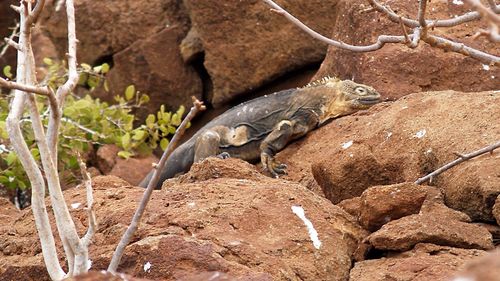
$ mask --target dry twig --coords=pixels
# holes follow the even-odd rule
[[[381,48],[387,43],[406,43],[408,38],[411,38],[411,43],[407,45],[413,48],[417,47],[420,40],[425,42],[434,47],[442,49],[446,51],[453,51],[476,59],[488,64],[500,64],[500,57],[490,54],[484,52],[457,42],[452,41],[439,36],[428,34],[428,29],[438,27],[449,27],[458,25],[470,21],[479,19],[481,15],[478,11],[470,12],[452,19],[440,20],[426,20],[425,17],[426,4],[427,0],[419,0],[418,20],[412,20],[398,15],[389,8],[385,7],[375,0],[368,0],[374,9],[386,15],[392,21],[398,24],[402,22],[406,27],[413,28],[413,33],[404,36],[390,35],[382,35],[378,36],[377,42],[366,46],[358,46],[349,44],[323,36],[306,25],[271,0],[262,0],[272,7],[272,11],[280,14],[314,38],[331,45],[339,48],[356,52],[367,52],[377,50]]]
[[[468,154],[459,154],[458,156],[459,158],[443,166],[431,173],[423,177],[422,177],[415,181],[415,184],[421,184],[427,181],[432,181],[432,178],[459,164],[463,162],[471,159],[480,155],[490,152],[494,152],[492,151],[500,147],[500,141],[496,143],[483,148]]]
[[[141,219],[155,186],[156,186],[159,179],[160,173],[163,169],[168,158],[173,151],[177,146],[181,138],[185,131],[187,125],[195,115],[201,111],[205,110],[205,105],[194,97],[193,98],[193,105],[187,115],[177,129],[171,141],[167,147],[155,168],[153,175],[145,191],[138,208],[135,213],[130,224],[119,243],[114,253],[108,269],[109,272],[115,273],[119,265],[125,248],[129,243],[134,234],[137,229]]]

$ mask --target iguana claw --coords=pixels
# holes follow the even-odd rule
[[[285,175],[287,174],[286,169],[287,169],[287,165],[279,162],[275,160],[275,158],[266,153],[262,153],[261,158],[262,164],[264,168],[264,170],[268,170],[274,178],[278,178],[280,174],[281,175]]]

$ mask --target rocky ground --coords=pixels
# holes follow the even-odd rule
[[[290,145],[276,156],[278,160],[288,165],[288,175],[275,179],[268,177],[260,167],[235,159],[210,158],[193,166],[189,173],[168,181],[154,193],[138,232],[126,250],[117,276],[103,273],[117,244],[129,222],[144,190],[135,186],[149,170],[156,157],[124,160],[116,156],[117,148],[110,146],[101,147],[92,162],[95,173],[93,184],[98,229],[90,249],[93,272],[70,280],[454,280],[500,280],[498,242],[500,238],[500,155],[497,150],[465,162],[421,185],[414,184],[415,180],[464,154],[498,141],[500,137],[500,69],[457,54],[443,52],[424,45],[412,50],[403,45],[390,45],[376,52],[352,54],[315,42],[256,0],[228,4],[224,1],[121,0],[105,1],[78,0],[76,4],[79,61],[91,64],[109,62],[113,65],[108,77],[111,91],[119,92],[130,83],[153,98],[150,106],[141,110],[140,116],[153,112],[162,103],[174,108],[189,101],[192,95],[202,98],[210,107],[223,108],[240,99],[305,84],[311,77],[336,76],[372,85],[388,99],[368,110],[334,120]],[[375,12],[367,12],[365,0],[300,1],[277,1],[317,30],[351,43],[369,44],[380,34],[399,34],[401,28]],[[16,210],[8,200],[0,198],[0,280],[50,280],[44,266],[31,210]],[[38,61],[47,56],[55,58],[64,53],[65,29],[62,12],[54,12],[53,1],[47,1],[47,8],[35,37]],[[470,36],[485,23],[476,22],[456,28],[440,29],[440,33],[500,56],[498,46],[482,38],[474,40]],[[76,187],[64,192],[80,235],[87,225],[84,188]],[[466,11],[466,7],[450,1],[431,1],[429,13],[432,18],[448,18]],[[410,16],[415,12],[416,1],[391,0],[391,8]],[[0,18],[10,17],[6,3],[0,3]],[[6,22],[0,23],[1,36],[8,35]],[[1,63],[12,63],[12,54],[8,54]],[[58,243],[60,260],[64,264],[63,249]],[[199,123],[205,122],[210,115],[205,115]]]

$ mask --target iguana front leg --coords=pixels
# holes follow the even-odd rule
[[[286,165],[278,162],[275,160],[274,155],[285,147],[290,141],[306,134],[312,128],[296,120],[281,120],[274,128],[271,132],[262,142],[260,146],[261,154],[261,161],[264,168],[268,170],[275,177],[281,174],[286,174]]]
[[[217,156],[219,153],[219,147],[221,139],[219,133],[212,130],[208,130],[197,138],[194,147],[194,163],[199,162],[204,159],[211,156]]]

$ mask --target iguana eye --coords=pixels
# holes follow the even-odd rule
[[[367,90],[365,88],[361,87],[357,87],[354,89],[355,93],[356,93],[360,95],[365,95],[367,94]]]

